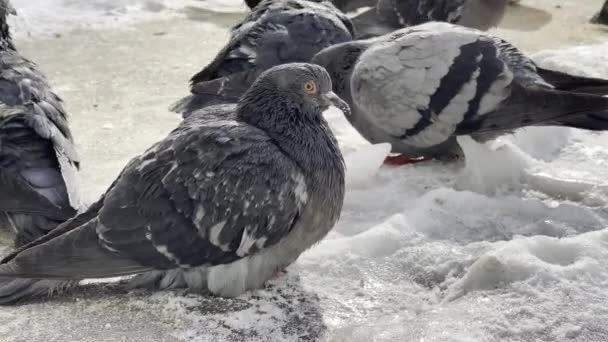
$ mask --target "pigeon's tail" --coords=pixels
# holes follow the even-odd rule
[[[56,219],[37,214],[15,213],[4,213],[6,216],[6,222],[12,227],[16,234],[15,241],[15,247],[19,247],[33,241],[47,233],[72,216],[76,214],[76,211],[70,208],[72,210],[65,210],[65,214],[64,219]]]
[[[88,278],[100,278],[127,275],[151,270],[118,254],[105,247],[97,234],[97,229],[104,229],[96,218],[83,225],[40,244],[41,239],[5,259],[0,267],[0,278],[62,279],[67,280],[78,280]]]
[[[0,305],[11,305],[38,297],[51,296],[56,293],[63,292],[77,285],[78,281],[52,280],[48,280],[44,279],[40,280],[36,279],[12,279],[0,279]]]
[[[608,80],[571,75],[563,72],[537,67],[537,71],[542,78],[558,90],[568,91],[580,93],[586,93],[600,95],[608,95]]]
[[[2,260],[0,267],[0,304],[10,304],[30,297],[55,291],[59,288],[69,287],[74,281],[89,278],[101,278],[119,276],[149,271],[150,269],[119,255],[104,246],[97,233],[101,225],[95,216],[100,205],[99,201],[85,212],[68,221],[46,235],[37,240],[22,247]]]
[[[573,117],[569,117],[555,120],[554,124],[547,124],[550,125],[554,125],[570,127],[575,128],[596,131],[604,131],[608,130],[608,110],[604,110],[606,111],[590,112],[590,113]]]
[[[527,88],[517,87],[513,92],[510,99],[505,102],[501,110],[477,116],[462,123],[457,127],[456,135],[465,135],[479,132],[508,131],[527,126],[564,126],[592,130],[608,130],[608,97],[585,93],[577,93],[545,88]]]

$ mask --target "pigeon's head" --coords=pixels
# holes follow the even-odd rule
[[[348,104],[338,97],[332,90],[332,81],[326,70],[317,65],[302,63],[291,63],[276,66],[267,70],[260,75],[241,99],[239,112],[241,116],[249,117],[255,114],[256,118],[250,118],[257,121],[264,118],[274,121],[285,119],[289,120],[308,119],[314,120],[320,118],[323,112],[333,105],[343,111],[346,115],[350,115],[350,110]]]
[[[326,69],[330,76],[333,84],[333,90],[340,96],[348,101],[350,100],[350,77],[359,57],[369,44],[365,41],[353,41],[334,45],[322,50],[315,55],[311,62],[321,66]]]

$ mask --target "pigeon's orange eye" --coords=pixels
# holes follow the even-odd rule
[[[306,81],[303,86],[304,92],[308,94],[312,94],[316,93],[317,89],[315,82],[311,81]]]

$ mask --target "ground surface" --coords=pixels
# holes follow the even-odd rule
[[[326,240],[302,256],[285,277],[267,288],[231,301],[170,293],[122,293],[110,287],[96,285],[49,300],[0,309],[0,337],[5,341],[387,341],[608,341],[608,264],[607,193],[608,135],[555,128],[528,129],[486,147],[463,141],[468,157],[467,165],[432,163],[400,168],[377,168],[386,147],[368,145],[349,127],[338,112],[327,113],[342,145],[349,164],[349,189],[341,222]],[[174,128],[180,118],[165,109],[187,92],[187,79],[212,58],[228,37],[227,28],[243,15],[239,1],[221,2],[223,13],[211,11],[220,4],[195,1],[96,0],[92,1],[46,0],[44,6],[25,0],[12,0],[21,14],[14,24],[19,50],[42,66],[72,115],[72,128],[83,158],[82,187],[85,197],[91,201],[101,194],[128,160]],[[522,5],[511,9],[501,28],[495,31],[533,55],[543,65],[608,78],[608,43],[554,51],[546,50],[605,42],[606,29],[585,23],[603,1],[522,0]]]

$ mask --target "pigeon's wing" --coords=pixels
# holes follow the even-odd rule
[[[270,24],[259,24],[244,30],[238,35],[231,37],[230,42],[222,49],[211,63],[198,73],[193,76],[191,80],[192,85],[191,90],[192,94],[178,101],[170,107],[171,111],[183,114],[184,118],[189,116],[192,112],[211,105],[229,103],[236,103],[241,96],[264,69],[257,66],[258,51],[263,51],[262,47],[265,42],[286,42],[290,40],[287,30],[283,27]],[[265,51],[270,57],[265,59],[266,63],[280,64],[278,57],[275,53],[273,58],[273,52],[269,50]],[[274,49],[274,47],[266,47],[263,49]]]
[[[236,103],[240,97],[266,67],[283,63],[281,59],[281,51],[292,45],[287,29],[283,26],[268,22],[266,23],[257,23],[242,29],[239,34],[232,36],[228,44],[222,49],[211,63],[198,73],[193,76],[191,80],[192,85],[191,90],[192,94],[178,101],[170,107],[171,111],[182,113],[186,117],[193,111],[210,105],[226,103]],[[258,52],[264,53],[263,60]]]
[[[232,38],[228,45],[221,51],[213,62],[192,78],[192,84],[209,81],[244,71],[255,69],[265,69],[279,64],[310,60],[315,53],[328,46],[349,40],[353,37],[342,23],[334,18],[331,14],[321,14],[316,11],[306,9],[295,11],[286,11],[269,14]]]
[[[237,35],[244,28],[246,28],[252,25],[266,15],[275,14],[282,12],[294,10],[300,10],[306,8],[306,5],[297,0],[263,0],[258,3],[245,17],[242,21],[236,24],[231,31],[231,36]]]
[[[233,27],[231,34],[233,36],[237,35],[242,29],[246,28],[267,15],[275,15],[281,12],[297,10],[305,10],[314,11],[321,13],[331,14],[340,20],[349,31],[351,35],[355,36],[355,28],[348,16],[343,13],[345,7],[350,7],[355,6],[359,7],[369,5],[376,2],[373,0],[335,0],[334,2],[317,0],[313,2],[309,1],[295,0],[266,0],[259,3],[252,11],[248,13],[244,20]]]
[[[351,85],[355,104],[361,109],[357,115],[364,115],[390,136],[412,146],[423,147],[435,146],[455,135],[470,134],[480,131],[504,131],[530,125],[551,123],[589,129],[602,129],[606,124],[600,111],[605,111],[607,99],[601,96],[556,90],[539,76],[533,62],[508,43],[478,31],[443,23],[429,23],[408,29],[404,29],[385,37],[362,54],[354,70]]]
[[[0,267],[0,277],[59,278],[107,277],[145,270],[223,264],[253,254],[259,250],[275,244],[291,231],[308,199],[306,182],[298,167],[279,150],[264,133],[254,128],[231,121],[208,122],[202,115],[200,120],[192,116],[169,136],[129,163],[107,193],[96,217],[77,229],[68,226],[65,233],[49,240],[44,238],[12,257],[6,266]]]
[[[479,32],[444,23],[431,23],[398,31],[379,40],[361,55],[351,77],[351,88],[355,104],[360,110],[360,115],[364,115],[390,136],[402,140],[409,145],[422,147],[433,146],[447,140],[453,134],[460,123],[472,116],[482,115],[496,109],[504,99],[509,96],[513,75],[504,61],[499,58],[499,49],[491,38],[486,37]]]
[[[51,87],[43,74],[38,71],[37,65],[12,51],[5,51],[0,54],[2,65],[0,72],[0,101],[5,107],[12,108],[23,106],[30,110],[31,114],[47,118],[45,120],[34,118],[30,119],[30,125],[43,137],[53,141],[54,145],[72,161],[78,164],[79,158],[72,141],[72,137],[67,120],[67,115],[61,99],[51,91]]]
[[[108,193],[99,217],[104,229],[97,231],[104,245],[146,265],[150,263],[156,268],[169,268],[188,265],[192,266],[226,263],[248,255],[278,242],[291,230],[306,199],[306,184],[299,168],[284,155],[261,131],[234,121],[207,122],[199,123],[194,117],[169,137],[146,152],[124,172],[113,189]]]
[[[0,162],[2,166],[1,189],[8,189],[0,194],[0,210],[43,214],[46,216],[68,218],[61,210],[66,210],[73,214],[72,207],[76,208],[79,201],[75,175],[79,160],[68,126],[65,112],[60,99],[50,91],[50,87],[42,74],[38,72],[35,65],[12,52],[1,53],[0,58],[3,63],[0,72]]]
[[[237,34],[233,35],[229,43],[208,66],[192,77],[192,96],[182,100],[171,107],[172,111],[186,114],[209,104],[228,103],[235,103],[261,73],[271,67],[282,64],[294,62],[308,62],[319,51],[328,46],[352,39],[352,35],[342,22],[333,14],[305,8],[301,9],[268,13],[251,24],[240,28]]]
[[[23,245],[16,249],[12,252],[5,256],[0,260],[0,264],[5,264],[9,262],[22,252],[28,249],[45,243],[53,239],[76,229],[94,219],[98,214],[104,202],[105,196],[103,196],[81,213],[73,217],[59,225],[49,233],[33,241]],[[110,189],[114,186],[114,182],[110,187]]]
[[[490,107],[491,111],[483,111],[467,115],[457,128],[455,135],[469,134],[481,132],[508,131],[525,126],[536,125],[556,125],[593,130],[608,130],[608,98],[605,97],[608,81],[574,76],[555,71],[540,68],[529,58],[511,44],[497,37],[491,37],[494,41],[498,58],[504,62],[512,76],[512,81],[508,88],[509,92],[507,97],[502,101],[493,101],[498,105]]]

